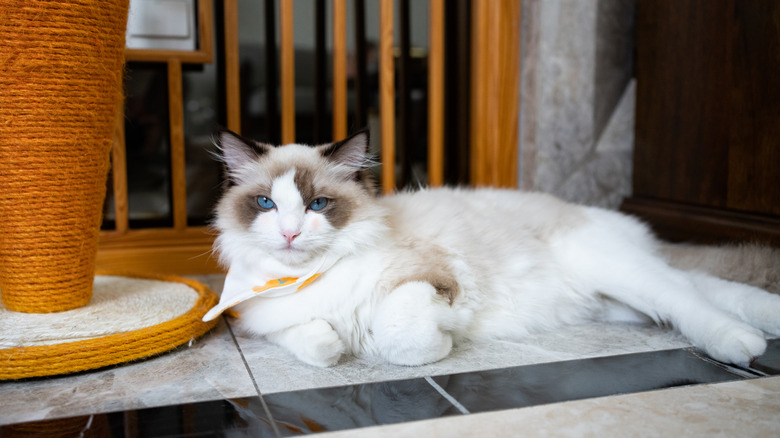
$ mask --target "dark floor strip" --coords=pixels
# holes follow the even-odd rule
[[[752,368],[748,368],[719,362],[711,358],[704,352],[694,347],[692,347],[686,350],[697,357],[701,360],[707,362],[734,374],[736,374],[744,378],[751,378],[768,376],[768,374]]]
[[[426,377],[425,380],[456,408],[460,413],[465,414],[471,413],[453,397],[442,388],[439,384],[434,381],[432,377]]]
[[[460,414],[451,403],[422,378],[414,379],[363,384],[340,387],[314,389],[266,395],[264,397],[283,437],[306,433],[341,430],[435,418]]]
[[[780,338],[769,341],[767,349],[765,353],[754,361],[751,365],[751,370],[757,371],[765,374],[766,375],[780,375]]]
[[[738,380],[744,377],[710,363],[703,361],[686,350],[661,351],[585,359],[441,376],[432,378],[471,413],[531,406],[590,398],[646,391],[673,387]]]

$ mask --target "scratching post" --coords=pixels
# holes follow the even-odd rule
[[[0,4],[0,297],[0,380],[54,375],[93,369],[152,356],[177,347],[205,333],[218,322],[202,323],[201,317],[218,302],[215,293],[199,283],[174,277],[153,277],[132,274],[95,277],[95,262],[116,110],[122,99],[124,47],[128,0],[3,0]]]
[[[3,1],[0,23],[0,104],[2,110],[0,125],[0,290],[4,306],[13,311],[35,313],[64,311],[86,305],[91,297],[99,226],[106,185],[114,117],[121,97],[123,56],[128,0],[21,1]]]

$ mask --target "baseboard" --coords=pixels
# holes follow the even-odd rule
[[[217,256],[211,252],[214,239],[213,231],[203,227],[196,227],[183,230],[165,229],[154,229],[132,230],[122,233],[107,231],[101,232],[96,264],[98,270],[125,271],[143,273],[186,275],[217,273],[223,272],[217,262]]]
[[[706,243],[748,242],[762,243],[780,247],[780,218],[714,208],[697,206],[639,197],[628,197],[621,205],[620,210],[637,217],[649,224],[657,235],[666,240],[677,242]]]

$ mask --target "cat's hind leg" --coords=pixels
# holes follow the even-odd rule
[[[554,245],[561,262],[567,272],[572,273],[574,282],[585,290],[597,292],[623,303],[648,316],[658,323],[668,324],[676,328],[696,346],[701,348],[716,360],[742,365],[746,365],[766,350],[766,343],[763,333],[715,304],[701,294],[690,273],[670,267],[661,257],[655,254],[652,239],[643,226],[632,219],[612,212],[592,211],[593,222],[569,233]]]
[[[742,321],[705,298],[685,272],[666,266],[662,261],[649,256],[635,264],[627,260],[613,260],[604,264],[605,270],[592,269],[590,273],[594,289],[611,298],[624,303],[651,318],[658,323],[668,324],[676,328],[696,346],[701,348],[716,360],[741,365],[745,365],[765,351],[766,342],[761,331]],[[620,272],[617,276],[613,270]]]
[[[448,355],[453,345],[452,330],[454,315],[447,298],[437,293],[436,288],[429,283],[421,281],[411,281],[397,287],[380,303],[371,323],[371,332],[376,352],[386,361],[399,365],[414,366],[439,361]]]
[[[780,336],[780,296],[768,292],[756,287],[726,280],[706,274],[697,272],[690,272],[691,278],[701,293],[716,306],[737,317],[742,321],[756,328],[773,335]]]

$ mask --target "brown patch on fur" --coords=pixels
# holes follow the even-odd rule
[[[458,283],[451,277],[445,275],[440,272],[430,271],[424,273],[420,271],[419,276],[413,276],[404,280],[404,281],[395,286],[396,287],[409,282],[416,281],[425,282],[431,284],[436,289],[436,293],[447,300],[448,303],[451,307],[458,293]]]
[[[406,283],[415,281],[426,282],[432,285],[436,290],[436,294],[447,300],[448,305],[452,306],[460,290],[459,285],[453,274],[448,262],[449,255],[444,249],[437,246],[433,247],[423,248],[413,243],[407,243],[401,247],[408,249],[403,260],[399,260],[392,264],[382,275],[390,284],[390,291]]]

